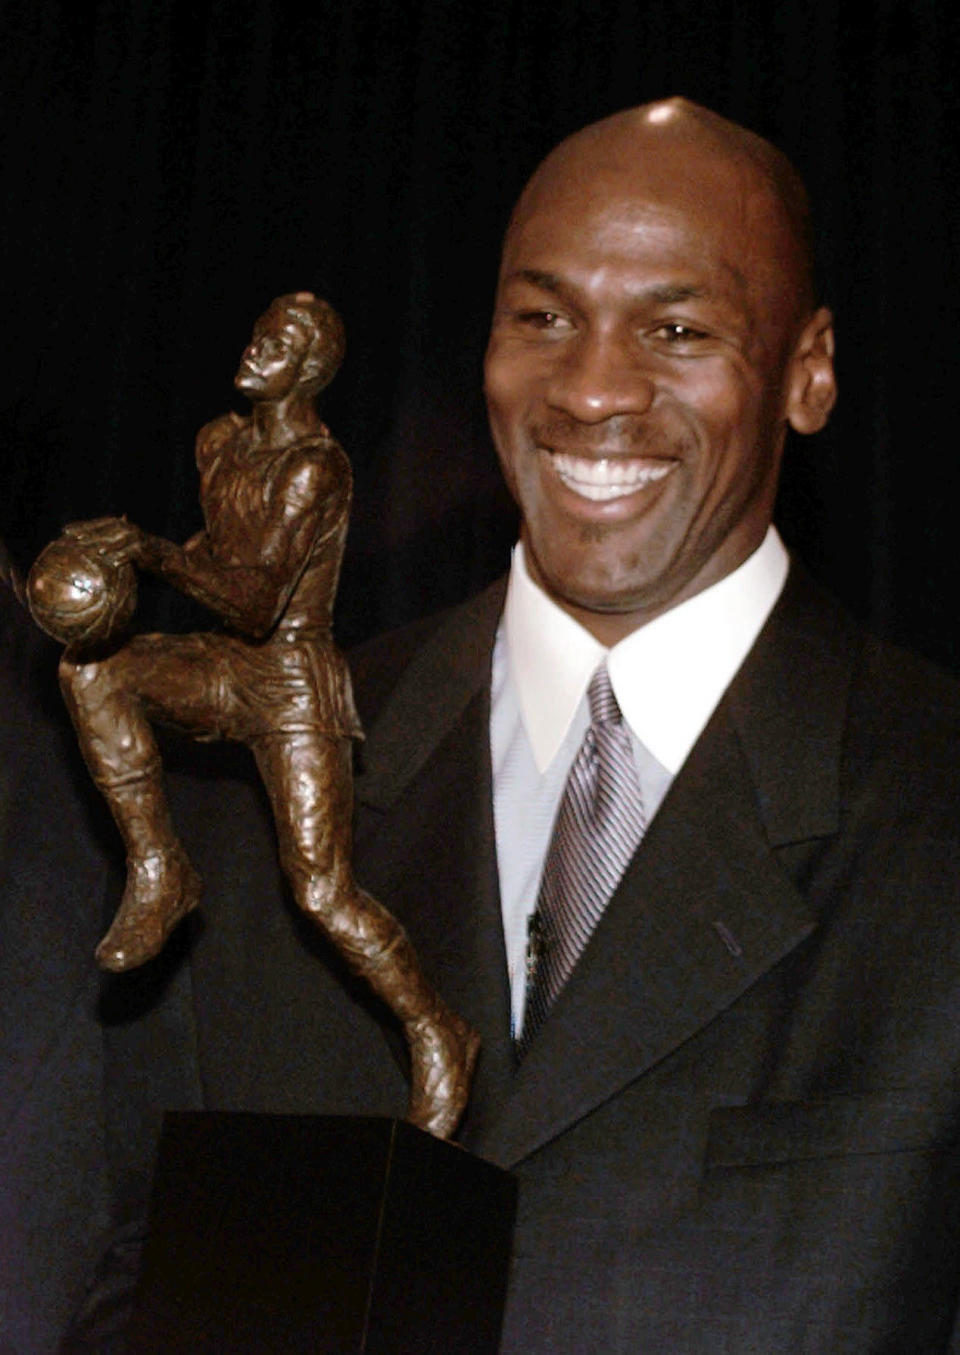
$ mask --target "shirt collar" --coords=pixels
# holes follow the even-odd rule
[[[671,775],[676,774],[754,642],[780,594],[788,572],[789,558],[777,531],[771,526],[761,546],[735,572],[639,628],[609,651],[533,582],[527,570],[521,542],[514,549],[503,620],[510,673],[538,770],[543,773],[555,757],[566,736],[594,671],[606,656],[613,688],[627,723],[644,746]]]

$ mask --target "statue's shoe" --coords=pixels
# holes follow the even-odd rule
[[[182,850],[151,854],[142,858],[128,858],[126,887],[120,907],[109,930],[96,949],[95,955],[100,968],[119,973],[134,968],[157,956],[178,922],[198,905],[202,881]]]
[[[473,1029],[439,1000],[436,1007],[428,1016],[412,1022],[407,1031],[411,1060],[411,1090],[407,1113],[410,1122],[439,1138],[448,1139],[455,1130],[466,1107],[473,1073],[480,1047],[480,1038]]]

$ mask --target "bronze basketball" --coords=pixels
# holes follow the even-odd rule
[[[45,548],[34,563],[27,580],[27,596],[31,612],[38,625],[52,637],[64,643],[89,643],[106,641],[121,631],[133,616],[137,599],[136,573],[130,564],[113,565],[69,536],[62,536]]]

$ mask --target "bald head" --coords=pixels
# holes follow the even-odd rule
[[[507,237],[547,200],[559,193],[592,197],[609,192],[611,184],[634,182],[638,195],[683,194],[706,205],[721,200],[736,200],[747,229],[755,241],[758,229],[771,248],[779,285],[794,290],[801,308],[810,309],[815,301],[809,204],[803,181],[786,156],[764,138],[687,99],[675,97],[620,112],[590,125],[561,142],[538,167],[523,192],[512,215]]]

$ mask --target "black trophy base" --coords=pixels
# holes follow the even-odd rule
[[[507,1173],[399,1120],[191,1112],[167,1115],[161,1139],[142,1276],[128,1338],[129,1355],[203,1355],[271,1355],[290,1352],[329,1355],[495,1355],[498,1346],[515,1204],[515,1181]]]

